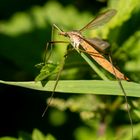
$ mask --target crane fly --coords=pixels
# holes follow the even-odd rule
[[[112,9],[98,16],[81,29],[79,30],[75,30],[67,32],[65,32],[60,29],[54,24],[55,27],[59,30],[59,34],[61,35],[69,38],[72,45],[75,49],[79,50],[79,46],[83,46],[82,47],[85,51],[87,53],[100,65],[109,72],[115,76],[119,79],[126,80],[128,80],[128,78],[123,75],[125,74],[122,73],[117,69],[113,66],[112,65],[100,52],[104,52],[106,48],[108,48],[110,46],[108,42],[105,41],[100,39],[101,38],[96,38],[88,39],[84,37],[83,38],[82,32],[83,32],[88,29],[94,29],[106,23],[116,14],[116,10]]]
[[[131,125],[132,131],[132,140],[133,138],[133,123],[131,117],[130,111],[129,110],[127,98],[126,93],[124,89],[120,80],[129,80],[125,75],[116,68],[113,65],[111,57],[110,56],[108,61],[100,52],[104,52],[106,48],[107,48],[111,45],[108,42],[103,40],[99,38],[87,38],[82,35],[82,31],[83,32],[89,29],[94,29],[105,24],[105,23],[109,22],[111,18],[115,15],[116,15],[117,11],[115,9],[111,9],[101,14],[91,21],[89,23],[79,30],[75,30],[66,32],[57,27],[54,23],[53,26],[59,31],[59,35],[69,38],[71,44],[74,48],[76,50],[79,52],[81,51],[80,48],[81,46],[83,51],[90,55],[91,58],[93,59],[101,66],[106,70],[115,76],[118,81],[123,93],[125,97],[125,100],[127,105],[127,109]],[[56,83],[53,90],[51,98],[52,97],[56,88],[60,74],[60,72],[59,72]],[[44,117],[44,115],[48,107],[49,106],[47,106],[43,114]],[[62,41],[57,41],[56,43],[62,43]],[[50,44],[55,42],[56,41],[51,41]],[[47,104],[49,105],[51,101]],[[61,69],[62,71],[62,68]]]

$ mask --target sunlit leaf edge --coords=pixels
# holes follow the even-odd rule
[[[117,81],[112,81],[94,80],[60,80],[58,83],[57,87],[55,91],[58,92],[63,93],[88,94],[105,95],[118,95],[123,96],[123,94],[121,90]],[[1,84],[5,84],[14,86],[18,86],[31,89],[42,91],[46,91],[50,92],[52,91],[54,87],[55,81],[50,81],[43,87],[41,84],[41,82],[36,82],[32,81],[28,82],[14,82],[4,81],[0,81]],[[122,84],[127,94],[127,96],[136,97],[140,97],[140,84],[132,82],[122,81]]]

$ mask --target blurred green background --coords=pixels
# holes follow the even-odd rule
[[[22,0],[18,1],[14,0],[6,0],[1,2],[0,7],[0,79],[7,81],[33,81],[39,72],[39,69],[35,68],[35,65],[42,62],[46,44],[51,38],[51,27],[54,22],[56,24],[62,29],[66,31],[73,29],[80,29],[100,12],[112,8],[118,11],[116,16],[106,25],[96,30],[88,31],[87,35],[91,37],[100,37],[106,39],[110,42],[113,56],[113,61],[116,66],[132,80],[139,83],[140,79],[140,8],[139,0],[76,0],[34,1],[26,1]],[[50,93],[48,93],[16,87],[13,87],[0,84],[0,108],[1,112],[0,119],[0,140],[13,140],[17,139],[24,140],[83,140],[115,140],[120,139],[127,140],[131,139],[131,134],[130,123],[123,98],[106,96],[87,96],[71,94],[55,94],[56,98],[54,102],[49,109],[44,118],[41,117],[46,105],[46,98],[50,97]],[[62,74],[61,79],[88,79],[99,79],[99,78],[80,56],[76,52],[68,55],[65,67]],[[140,139],[140,126],[139,122],[140,114],[139,99],[133,98],[129,98],[131,101],[132,110],[131,111],[134,124],[134,135],[136,140]],[[61,44],[54,47],[54,61],[60,61],[55,59],[64,55],[63,53],[65,46]],[[66,40],[57,36],[57,32],[55,35],[55,40]]]

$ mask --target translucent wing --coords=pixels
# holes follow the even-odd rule
[[[106,23],[115,15],[117,11],[115,9],[111,9],[107,11],[106,12],[101,14],[91,21],[85,26],[81,29],[78,31],[82,32],[87,29],[93,28],[91,29],[93,29],[97,27],[101,26]]]
[[[91,45],[96,49],[101,52],[104,52],[110,45],[108,42],[99,38],[86,38],[85,40],[89,42],[90,46]]]

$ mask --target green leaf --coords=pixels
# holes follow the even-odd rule
[[[48,134],[45,139],[46,140],[55,140],[57,139],[53,136],[54,135]]]
[[[140,6],[139,0],[132,0],[134,1],[130,0],[127,0],[127,2],[124,0],[120,0],[116,1],[110,0],[109,3],[109,8],[115,8],[118,12],[116,16],[115,15],[115,19],[112,20],[114,20],[113,23],[114,23],[113,26],[116,27],[114,26],[118,26],[120,25],[131,17],[131,14],[132,12],[135,8]],[[124,7],[125,5],[125,9]]]
[[[10,137],[6,136],[8,137],[4,137],[0,138],[0,140],[18,140],[16,138]]]
[[[123,96],[123,94],[121,90],[117,81],[112,81],[94,80],[60,80],[58,83],[58,84],[55,91],[57,92],[68,93],[86,94],[90,94],[105,95],[119,95]],[[49,81],[43,88],[40,82],[16,82],[0,81],[0,83],[5,84],[16,86],[24,87],[26,88],[43,91],[47,91],[52,92],[54,85],[56,81]],[[127,94],[127,96],[136,97],[140,97],[140,84],[132,82],[130,82],[122,81],[122,84]]]
[[[98,75],[98,76],[104,80],[108,80],[108,79],[105,75],[100,69],[100,68],[96,66],[96,64],[92,61],[90,61],[92,60],[88,58],[84,53],[80,53],[80,55],[84,58],[82,59],[86,59],[85,60],[90,66]]]
[[[36,83],[37,81],[41,81],[45,79],[55,73],[58,72],[59,68],[60,67],[55,64],[51,63],[48,63],[43,66],[42,67],[39,74],[38,74],[35,79]]]
[[[29,133],[22,131],[18,133],[20,134],[19,135],[18,139],[21,140],[32,140],[31,135]]]
[[[32,139],[35,140],[45,140],[45,137],[38,129],[34,129],[32,135]]]
[[[134,112],[136,116],[140,119],[140,110],[136,110],[135,108]]]

